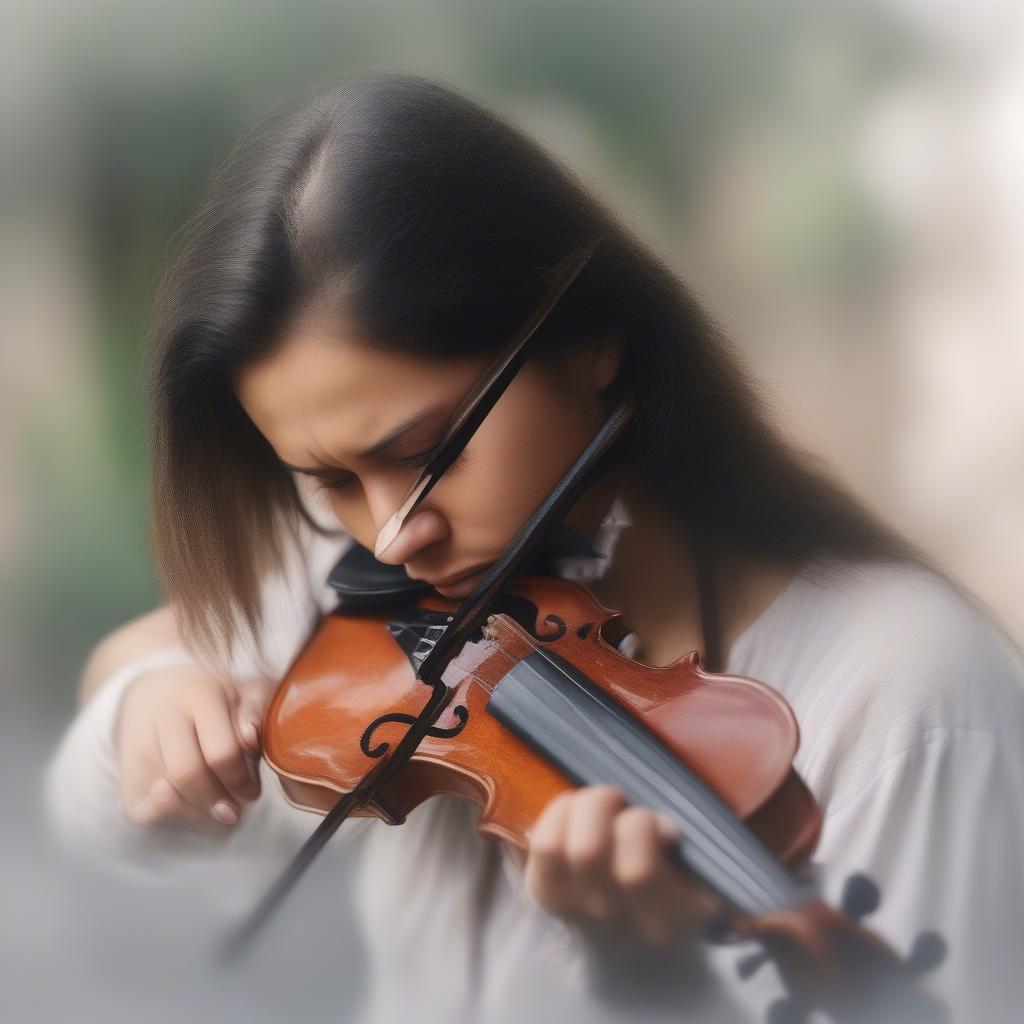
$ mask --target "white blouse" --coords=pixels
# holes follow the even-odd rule
[[[865,921],[903,955],[921,930],[937,930],[949,945],[947,959],[923,983],[950,1006],[954,1022],[1019,1022],[1024,1004],[1024,881],[1024,657],[987,616],[944,579],[912,563],[853,564],[820,559],[809,562],[728,651],[726,672],[756,678],[778,689],[795,711],[802,735],[795,766],[824,810],[823,832],[812,863],[827,899],[837,904],[847,876],[866,872],[882,890],[881,907]],[[613,1020],[764,1021],[767,1007],[785,993],[772,965],[741,981],[735,967],[752,945],[704,946],[662,957],[642,988],[660,993],[643,1006],[622,1006],[602,996],[590,972],[607,969],[588,954],[573,931],[532,903],[517,868],[473,829],[478,808],[454,797],[436,797],[413,812],[400,828],[362,818],[346,822],[318,858],[319,877],[336,879],[303,927],[303,941],[337,943],[341,931],[355,932],[365,951],[366,970],[359,1017],[366,1024],[403,1021],[609,1021]],[[319,817],[287,804],[275,773],[261,764],[262,792],[224,839],[172,827],[146,828],[127,821],[120,808],[113,729],[123,693],[136,677],[129,667],[116,674],[71,723],[48,765],[43,796],[51,829],[72,855],[150,883],[187,878],[206,885],[227,926],[245,913],[315,827]],[[349,540],[312,537],[285,577],[266,582],[267,650],[279,675],[293,658],[317,613],[331,609],[334,596],[323,580]],[[595,544],[610,559],[626,510],[616,502]],[[591,560],[565,560],[562,573],[581,580],[601,571]],[[502,862],[484,915],[477,904],[495,857]],[[245,651],[230,666],[238,678],[257,672]],[[339,997],[338,1021],[354,1019]],[[181,650],[157,657],[187,658]]]

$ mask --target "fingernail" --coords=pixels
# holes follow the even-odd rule
[[[236,823],[238,819],[237,813],[226,801],[218,801],[213,806],[211,810],[214,817],[223,824],[228,825],[232,825]]]
[[[657,813],[657,826],[660,833],[666,841],[673,841],[681,838],[681,831],[674,819],[664,812]]]

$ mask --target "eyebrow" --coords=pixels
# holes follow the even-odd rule
[[[365,460],[381,455],[407,433],[424,423],[438,416],[441,412],[446,410],[446,406],[439,405],[416,414],[395,428],[360,454],[357,458]],[[313,476],[320,476],[338,471],[338,466],[323,465],[312,467],[301,467],[292,465],[282,460],[283,464],[287,469],[303,474]]]

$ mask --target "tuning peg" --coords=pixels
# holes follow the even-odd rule
[[[937,967],[945,958],[947,951],[947,945],[942,936],[932,930],[918,935],[906,960],[907,967],[915,974],[925,973]]]
[[[737,973],[741,979],[745,980],[749,978],[759,970],[770,958],[768,953],[764,950],[760,950],[743,957],[736,965]]]
[[[876,884],[867,876],[863,874],[854,874],[849,877],[845,884],[841,901],[843,911],[852,918],[859,920],[875,911],[880,904],[880,893]]]
[[[794,999],[782,998],[772,1003],[768,1010],[766,1020],[768,1024],[805,1024],[808,1020],[808,1010]]]

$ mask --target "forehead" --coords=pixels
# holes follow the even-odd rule
[[[403,422],[442,403],[452,409],[474,383],[489,361],[483,356],[440,360],[382,350],[339,328],[304,326],[292,330],[271,354],[240,371],[235,380],[235,392],[247,413],[284,461],[298,464],[313,458],[345,459],[364,449]]]

